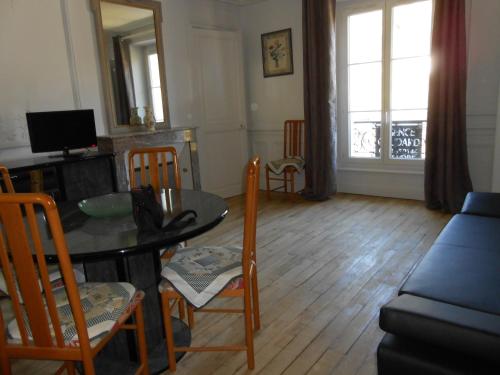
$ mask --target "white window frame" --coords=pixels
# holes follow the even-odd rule
[[[149,56],[153,54],[158,54],[155,44],[145,47],[145,53],[144,55],[146,68],[147,78],[148,93],[149,101],[150,101],[153,112],[154,114],[153,98],[153,94],[152,92],[153,88],[151,84],[151,71],[149,59]],[[156,122],[160,124],[165,123],[165,119],[160,120],[155,118]],[[158,86],[161,90],[161,83],[160,81],[160,86]]]
[[[337,2],[337,9],[337,95],[338,149],[339,170],[360,171],[400,172],[422,174],[424,169],[425,159],[394,159],[390,157],[391,149],[390,87],[391,81],[391,34],[392,8],[399,5],[417,3],[425,0],[354,0],[349,2]],[[379,159],[369,158],[349,157],[350,140],[348,101],[349,97],[348,92],[348,17],[355,14],[368,12],[377,10],[383,10],[382,47],[382,72],[381,135],[381,155]]]

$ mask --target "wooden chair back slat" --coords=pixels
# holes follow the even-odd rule
[[[79,291],[69,254],[58,210],[55,203],[51,197],[42,194],[35,198],[37,201],[41,201],[44,209],[46,219],[49,226],[59,263],[59,267],[64,283],[69,303],[71,308],[79,343],[83,356],[90,354],[90,341],[87,328],[87,325],[81,302]]]
[[[243,257],[242,261],[244,277],[247,281],[250,274],[251,265],[251,261],[255,259],[256,230],[256,226],[258,203],[258,194],[260,170],[260,160],[258,156],[256,156],[247,164],[246,187],[245,216],[244,219],[243,247]]]
[[[35,206],[41,206],[43,211],[58,259],[74,321],[81,349],[90,354],[90,344],[84,315],[76,282],[68,252],[57,208],[52,198],[44,194],[0,194],[0,221],[3,231],[0,235],[0,260],[12,301],[15,318],[20,331],[22,346],[36,346],[45,348],[64,347],[64,340],[57,311],[56,302],[50,283],[48,271],[45,259],[39,224],[35,211]],[[29,342],[23,311],[24,311],[31,331],[32,342]],[[16,279],[23,302],[22,307],[16,288]],[[52,336],[49,318],[52,325],[55,343]],[[43,294],[40,288],[39,279],[43,287]]]
[[[0,260],[4,277],[6,282],[7,290],[12,302],[12,306],[15,318],[18,324],[20,332],[21,340],[23,345],[29,345],[27,332],[22,312],[20,300],[18,295],[14,276],[11,267],[4,235],[4,229],[0,234]],[[0,315],[2,315],[2,312],[0,308]],[[0,328],[4,328],[4,326],[0,327]]]
[[[303,142],[304,120],[286,120],[284,126],[284,158],[293,157],[303,157]]]
[[[163,180],[166,185],[169,186],[170,184],[168,173],[168,164],[167,160],[166,153],[161,153],[161,160],[162,178]]]
[[[47,302],[47,307],[56,339],[56,342],[59,347],[64,347],[64,339],[62,334],[59,316],[57,311],[55,298],[53,294],[46,262],[38,224],[36,217],[34,208],[32,204],[25,205],[27,219],[30,229],[38,266],[38,273],[40,278]]]
[[[149,167],[150,166],[157,166],[159,165],[157,155],[156,153],[149,153],[148,156],[148,169],[149,169],[150,181],[151,185],[155,187],[159,187],[160,185],[159,168],[154,168]],[[154,189],[156,190],[154,191],[160,191],[158,190]]]
[[[7,193],[15,193],[14,189],[8,170],[6,167],[0,165],[0,174]],[[3,191],[2,188],[2,184],[0,184],[0,193],[4,192]]]
[[[138,186],[136,179],[136,157],[139,156],[140,162],[140,166],[141,185],[147,185],[149,182],[153,187],[158,194],[162,188],[170,188],[170,184],[168,172],[168,168],[169,156],[172,163],[175,186],[173,187],[181,189],[181,179],[177,154],[175,147],[153,147],[148,148],[134,149],[129,151],[129,173],[130,187],[134,188]],[[148,158],[148,166],[145,165],[145,154]],[[149,176],[149,181],[146,177]]]
[[[140,154],[140,171],[141,181],[141,185],[146,185],[147,183],[146,173],[145,158],[144,154]]]
[[[28,239],[20,205],[13,204],[9,204],[0,208],[1,218],[7,237],[7,244],[9,248],[12,259],[12,263],[16,272],[18,286],[23,300],[26,314],[31,331],[31,335],[36,346],[42,346],[47,347],[52,346],[52,340],[49,327],[49,324],[45,310],[43,297],[39,287],[36,267],[33,261],[32,254]]]

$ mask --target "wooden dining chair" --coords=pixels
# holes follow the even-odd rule
[[[133,149],[129,151],[128,159],[130,187],[133,188],[138,186],[151,184],[157,194],[163,188],[181,188],[181,178],[177,153],[175,147],[166,146],[164,147],[154,147]],[[172,185],[170,184],[169,171],[168,166],[170,162],[172,165],[174,180]],[[136,175],[138,171],[140,175],[140,181],[137,181]]]
[[[247,165],[247,185],[242,248],[233,246],[225,247],[210,247],[186,248],[178,251],[162,271],[163,280],[160,284],[159,289],[161,294],[169,367],[172,372],[176,370],[175,352],[227,351],[246,351],[248,368],[253,369],[255,365],[254,355],[253,332],[260,329],[260,318],[257,276],[256,251],[256,228],[258,197],[260,159],[256,157]],[[186,298],[191,305],[196,302],[194,311],[199,312],[234,313],[242,313],[244,317],[245,335],[245,345],[206,346],[200,347],[175,347],[172,323],[170,316],[172,307],[179,298]],[[220,308],[207,308],[203,307],[214,297],[243,297],[243,308],[238,309]],[[181,294],[180,291],[188,291],[194,289],[200,290],[200,285],[207,287],[197,295],[192,295],[188,298],[187,293]],[[203,279],[197,278],[200,274],[205,275]],[[189,328],[193,328],[191,320]],[[231,262],[233,266],[226,266]],[[192,269],[193,265],[199,269]]]
[[[0,197],[0,223],[3,229],[0,233],[0,263],[4,272],[10,297],[14,318],[6,322],[0,310],[0,363],[1,373],[5,375],[11,374],[10,359],[19,359],[64,361],[57,373],[61,374],[65,369],[70,375],[75,374],[74,361],[82,362],[85,375],[95,375],[93,359],[106,345],[119,330],[136,330],[140,364],[137,374],[149,374],[142,305],[144,293],[135,289],[130,283],[86,283],[77,285],[73,271],[61,223],[56,205],[52,198],[44,194],[18,194],[2,193]],[[57,255],[64,281],[64,287],[56,290],[52,286],[49,279],[42,238],[43,231],[47,231]],[[43,225],[39,225],[37,214],[39,208],[44,213]],[[136,323],[125,323],[133,314]]]
[[[130,150],[128,155],[129,175],[130,187],[133,188],[141,185],[145,186],[151,184],[158,195],[162,188],[172,188],[181,189],[181,177],[177,153],[175,147],[167,146],[156,147],[140,148]],[[160,253],[162,265],[166,264],[178,249],[187,246],[185,242],[178,244],[166,249],[161,249]],[[184,320],[186,307],[180,299],[177,304],[179,312],[179,318]],[[173,185],[171,185],[168,170],[169,163],[171,163],[174,177]],[[140,180],[137,182],[137,171],[140,175]],[[188,308],[188,311],[191,317],[193,312]]]
[[[270,161],[266,164],[266,190],[267,198],[270,199],[270,192],[282,189],[288,194],[288,183],[290,183],[290,190],[293,195],[295,192],[295,174],[303,171],[305,165],[304,160],[304,120],[286,120],[284,124],[284,150],[282,159]],[[283,185],[271,190],[270,185],[270,181],[281,181]],[[270,173],[276,176],[284,175],[282,177],[270,177]]]
[[[7,168],[1,165],[0,166],[0,175],[2,179],[2,183],[0,183],[0,193],[4,192],[11,193],[15,193],[14,189],[10,176],[9,172]],[[5,191],[2,190],[2,184],[3,184]]]

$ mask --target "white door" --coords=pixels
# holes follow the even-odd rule
[[[241,37],[239,32],[193,29],[193,61],[194,93],[197,98],[195,102],[200,112],[199,148],[202,189],[224,197],[234,196],[242,193],[244,189],[244,170],[248,157],[248,152],[242,58]]]

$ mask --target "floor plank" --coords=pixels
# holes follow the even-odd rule
[[[257,242],[262,328],[255,336],[256,368],[252,374],[293,374],[376,375],[375,350],[383,334],[378,327],[378,312],[381,306],[393,297],[408,274],[430,247],[451,216],[427,210],[422,202],[407,200],[339,194],[327,202],[290,201],[277,193],[269,202],[262,194],[259,208]],[[178,374],[248,374],[245,353],[191,353],[178,364]],[[197,325],[193,333],[193,345],[199,345],[243,341],[243,321],[240,317],[201,313],[196,315]],[[242,242],[243,202],[241,197],[229,198],[230,213],[223,223],[208,233],[191,241],[189,245],[206,244],[222,245]],[[15,374],[48,374],[55,369],[54,363],[44,361],[42,365],[27,361],[18,361],[13,366]],[[239,301],[216,301],[217,305],[238,305]]]

